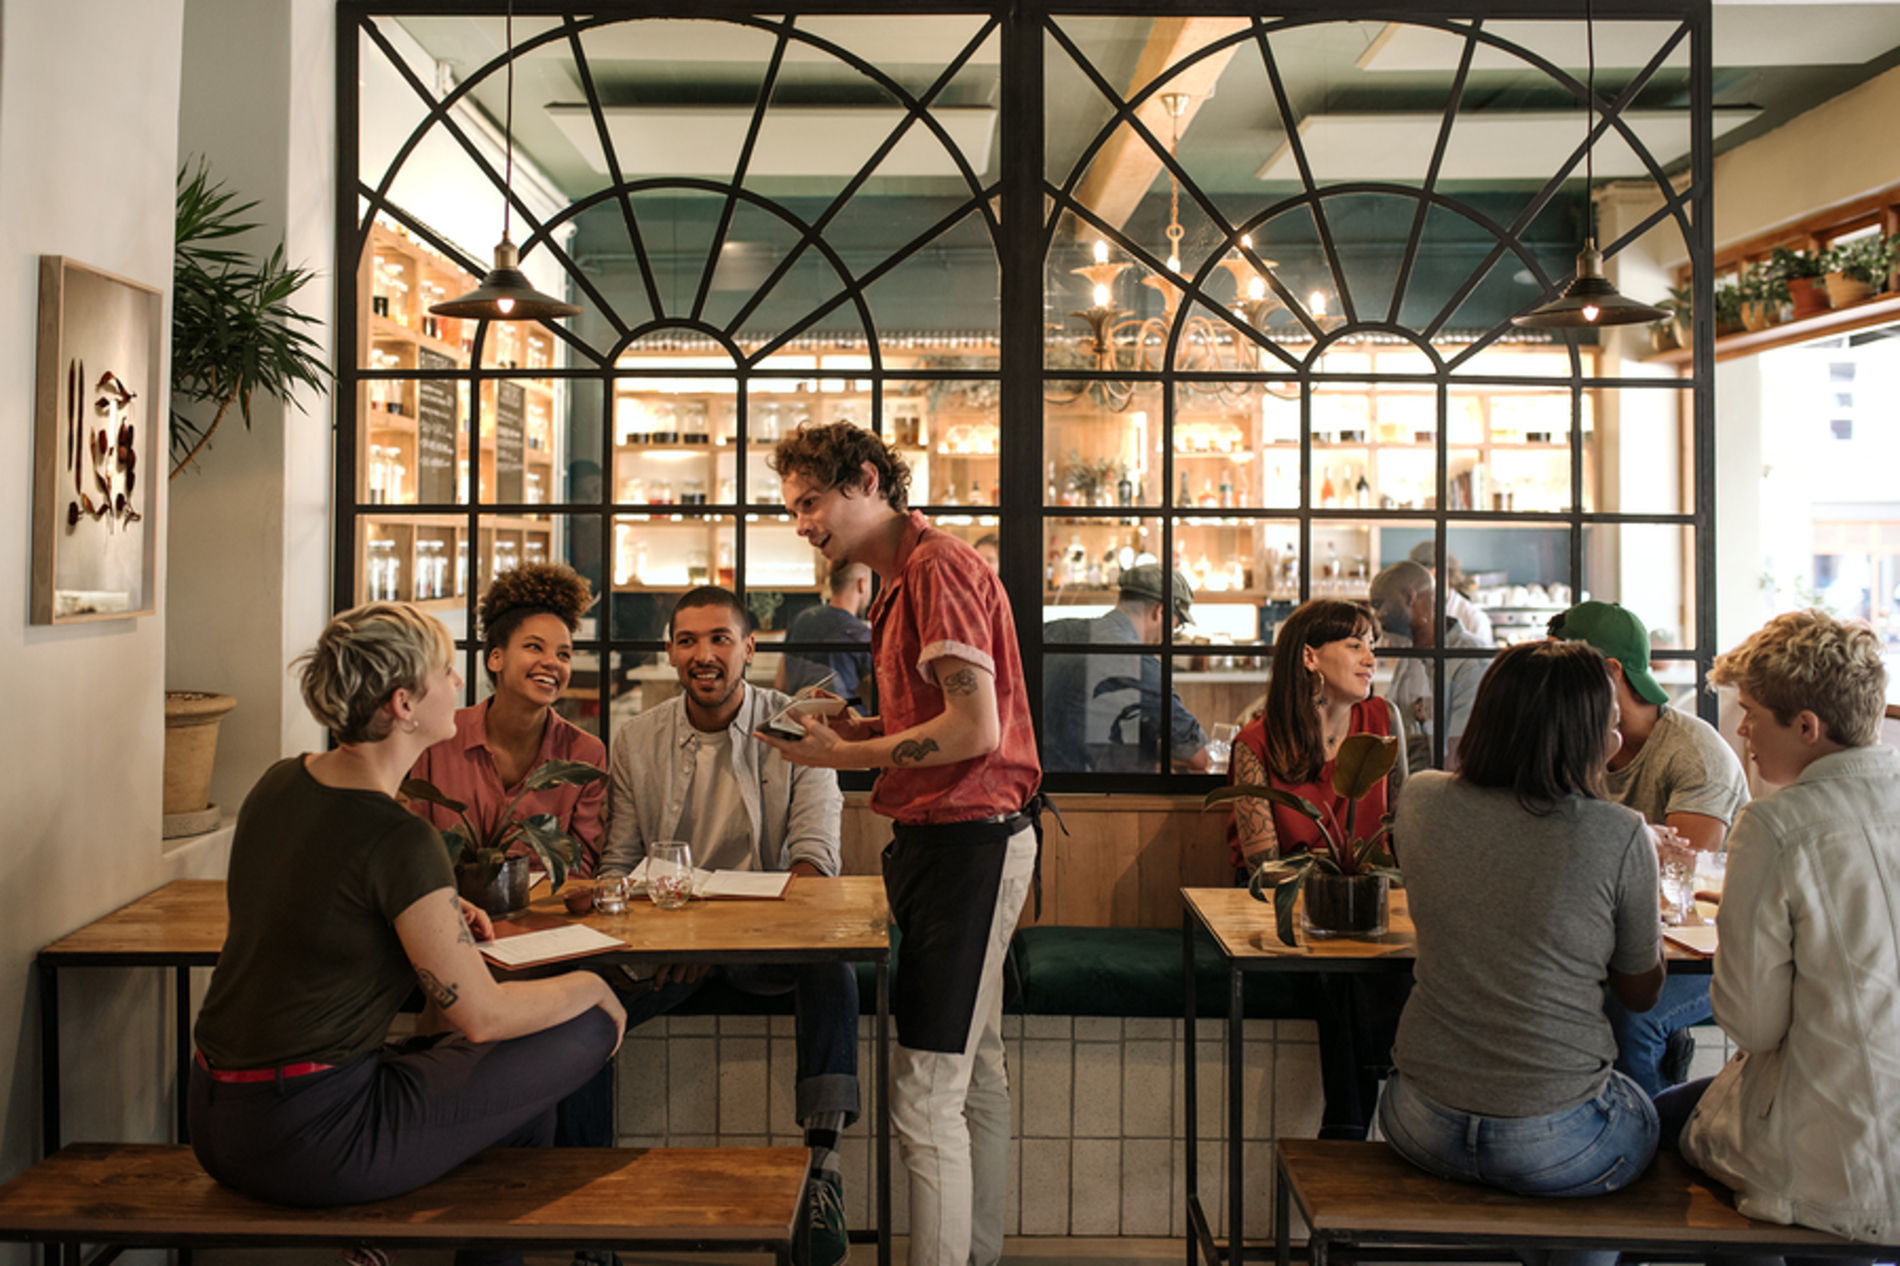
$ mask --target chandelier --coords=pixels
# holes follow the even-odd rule
[[[1061,405],[1091,393],[1113,411],[1125,411],[1144,390],[1156,389],[1157,384],[1121,375],[1153,375],[1163,370],[1170,335],[1175,330],[1182,293],[1180,247],[1185,232],[1180,220],[1180,186],[1175,162],[1169,164],[1170,204],[1166,272],[1142,277],[1142,284],[1159,292],[1163,307],[1162,317],[1139,317],[1115,303],[1114,284],[1130,263],[1111,259],[1107,239],[1094,242],[1091,263],[1069,270],[1087,284],[1091,306],[1068,314],[1086,324],[1087,332],[1064,339],[1084,366],[1110,377],[1066,384],[1044,398]],[[1298,398],[1299,386],[1293,383],[1221,381],[1229,376],[1258,373],[1269,361],[1259,344],[1231,324],[1193,313],[1181,322],[1173,368],[1197,376],[1178,380],[1181,390],[1233,405],[1263,391],[1283,399]],[[1327,315],[1324,291],[1314,291],[1302,312],[1284,302],[1273,271],[1278,262],[1256,254],[1250,235],[1242,233],[1228,257],[1217,262],[1233,277],[1235,292],[1230,309],[1237,323],[1268,337],[1268,321],[1276,311],[1286,310],[1303,332],[1320,338],[1340,326],[1344,317]],[[1164,93],[1158,97],[1170,118],[1169,159],[1176,160],[1181,118],[1192,98],[1186,93]]]

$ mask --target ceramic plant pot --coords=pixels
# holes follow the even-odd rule
[[[1342,876],[1314,869],[1306,875],[1302,896],[1303,926],[1308,937],[1322,938],[1338,936],[1379,936],[1387,930],[1388,906],[1388,882],[1385,876],[1367,875]]]
[[[492,918],[508,918],[524,912],[529,903],[530,860],[526,855],[507,858],[498,870],[491,871],[484,863],[470,863],[457,866],[458,895],[479,907]]]
[[[1840,271],[1827,274],[1824,279],[1831,306],[1836,309],[1846,308],[1865,301],[1873,295],[1873,288],[1870,284],[1848,276]]]
[[[165,730],[163,800],[166,838],[210,830],[218,821],[218,809],[208,802],[220,722],[237,704],[231,695],[192,691],[167,691],[165,697]]]

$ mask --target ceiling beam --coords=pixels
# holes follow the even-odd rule
[[[1106,223],[1119,229],[1132,214],[1163,169],[1162,161],[1131,127],[1119,127],[1098,153],[1077,191],[1077,198]],[[1195,51],[1248,27],[1248,18],[1155,18],[1127,92],[1131,97]],[[1166,92],[1187,94],[1190,98],[1177,123],[1183,136],[1240,43],[1202,59],[1168,78]],[[1171,119],[1159,93],[1154,94],[1135,112],[1146,127],[1164,144],[1176,122]]]

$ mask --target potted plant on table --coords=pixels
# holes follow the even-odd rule
[[[527,908],[531,858],[538,858],[549,876],[551,892],[559,891],[575,858],[576,844],[549,813],[515,817],[515,810],[525,795],[559,786],[585,786],[606,777],[603,770],[581,761],[551,760],[531,771],[512,800],[487,823],[478,825],[469,815],[469,805],[448,796],[425,779],[407,778],[400,788],[406,797],[445,807],[462,819],[442,833],[456,869],[459,894],[493,917],[509,917]]]
[[[1876,232],[1836,244],[1825,254],[1827,269],[1824,280],[1832,306],[1838,310],[1864,301],[1885,287],[1896,263],[1900,261],[1900,233],[1890,237]]]
[[[1390,772],[1398,757],[1397,737],[1360,733],[1346,737],[1333,764],[1332,787],[1347,804],[1344,826],[1305,797],[1270,786],[1248,783],[1219,788],[1205,796],[1203,809],[1243,797],[1261,798],[1304,815],[1319,828],[1323,847],[1269,861],[1256,868],[1249,883],[1250,896],[1265,903],[1271,889],[1278,937],[1287,946],[1297,945],[1293,920],[1297,900],[1303,892],[1305,923],[1309,936],[1380,935],[1386,930],[1387,884],[1403,882],[1388,845],[1393,814],[1385,813],[1370,834],[1360,839],[1356,833],[1359,802]]]

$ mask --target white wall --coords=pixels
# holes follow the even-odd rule
[[[14,2],[0,7],[0,277],[0,419],[6,458],[0,467],[0,689],[7,701],[7,728],[0,742],[0,799],[9,817],[0,877],[12,882],[0,922],[0,1016],[16,1037],[0,1045],[0,1178],[31,1164],[40,1149],[38,990],[31,980],[32,957],[41,946],[184,872],[223,867],[202,848],[166,854],[159,837],[166,600],[161,552],[159,615],[57,629],[29,626],[29,565],[38,258],[56,252],[169,291],[172,203],[183,0],[91,0],[56,4]],[[159,971],[69,972],[63,986],[67,1137],[139,1140],[169,1137],[167,994]],[[25,1248],[5,1247],[0,1263],[28,1263]],[[164,417],[164,401],[151,400],[147,421]],[[168,509],[162,492],[157,499],[161,525]]]
[[[209,448],[173,482],[166,682],[172,688],[224,691],[240,701],[224,724],[211,798],[230,815],[265,768],[283,754],[321,748],[324,735],[305,709],[285,665],[314,640],[329,612],[332,401],[306,388],[297,394],[302,412],[260,396],[253,399],[253,426],[247,433],[234,407]],[[213,176],[256,207],[244,217],[264,227],[239,244],[260,256],[282,239],[288,259],[318,273],[295,303],[321,323],[304,327],[331,358],[334,304],[334,11],[328,0],[187,0],[177,141],[182,163],[207,157]]]

